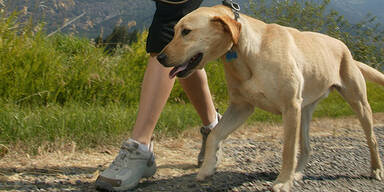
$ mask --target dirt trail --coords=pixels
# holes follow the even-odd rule
[[[142,181],[135,191],[268,191],[273,181],[277,176],[281,160],[281,150],[282,144],[281,137],[282,125],[266,124],[259,124],[239,129],[226,140],[223,146],[224,158],[216,174],[205,182],[199,183],[194,179],[198,170],[196,166],[196,158],[200,144],[200,137],[197,129],[187,131],[179,139],[166,139],[156,142],[155,149],[158,170],[154,177]],[[309,164],[306,169],[303,181],[295,183],[293,191],[335,191],[339,192],[348,191],[384,191],[384,182],[373,180],[370,176],[369,152],[359,122],[353,117],[337,119],[318,119],[313,121],[311,129],[311,144],[314,151]],[[11,154],[0,160],[0,191],[95,191],[93,183],[100,170],[102,170],[111,162],[118,151],[118,147],[111,149],[92,149],[80,152],[61,152],[49,153],[31,157],[21,154]],[[375,114],[375,129],[379,143],[381,156],[384,157],[384,113]]]

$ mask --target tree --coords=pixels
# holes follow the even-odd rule
[[[113,52],[113,50],[124,45],[128,45],[132,43],[137,41],[138,30],[134,30],[131,32],[129,31],[129,27],[125,26],[116,26],[111,34],[106,37],[102,44],[106,46],[105,47],[106,52]],[[98,37],[96,40],[97,43],[99,43],[101,37]]]

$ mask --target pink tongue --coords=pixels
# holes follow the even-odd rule
[[[186,69],[187,67],[187,65],[183,65],[183,66],[174,67],[169,74],[169,78],[172,79],[178,74],[176,73],[178,73]]]

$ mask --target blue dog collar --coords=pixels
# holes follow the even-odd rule
[[[237,52],[232,50],[231,50],[227,52],[225,56],[227,62],[230,62],[238,58]]]

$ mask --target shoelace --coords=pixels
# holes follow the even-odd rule
[[[136,144],[124,143],[122,146],[120,151],[118,155],[115,159],[111,164],[112,168],[116,170],[117,170],[122,167],[126,167],[126,158],[132,158],[133,156],[133,154],[138,155],[142,154],[138,151],[138,146],[132,146]],[[152,137],[151,140],[149,147],[149,151],[153,151],[153,141],[154,137]],[[148,161],[148,164],[150,167],[153,162],[153,154],[152,152],[151,156]]]
[[[123,145],[118,155],[115,160],[111,164],[116,171],[119,167],[125,167],[126,165],[126,158],[129,158],[133,155],[131,154],[137,153],[135,154],[140,153],[132,146],[127,146]]]

